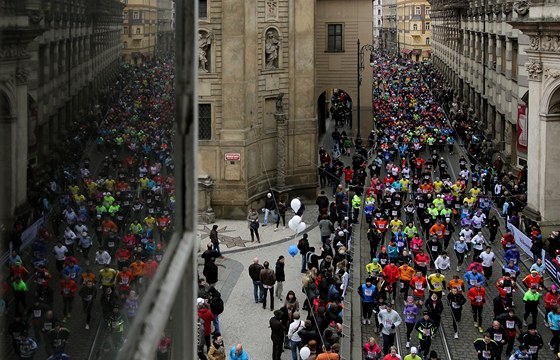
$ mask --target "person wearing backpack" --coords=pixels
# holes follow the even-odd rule
[[[301,273],[306,273],[306,256],[309,251],[309,247],[310,247],[308,239],[308,234],[304,232],[302,239],[299,240],[297,246],[299,250],[302,257]]]
[[[214,318],[213,322],[214,326],[214,334],[221,334],[220,328],[219,315],[223,313],[224,309],[224,303],[222,299],[219,291],[212,286],[208,289],[208,293],[210,297],[209,302],[211,312],[214,314]]]
[[[300,318],[299,312],[295,312],[293,315],[293,322],[289,326],[288,335],[288,339],[290,340],[292,356],[292,360],[298,360],[298,352],[301,345],[301,338],[298,333],[304,328],[305,324]]]

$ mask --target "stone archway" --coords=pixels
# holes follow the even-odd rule
[[[3,118],[10,118],[12,117],[11,104],[10,100],[8,96],[4,91],[0,89],[0,117]]]
[[[548,104],[547,114],[560,114],[560,85],[558,85],[550,97]]]
[[[348,92],[342,89],[332,88],[322,92],[317,99],[317,105],[318,131],[319,135],[325,134],[331,126],[333,129],[335,126],[352,128],[352,118],[353,102]],[[329,118],[333,123],[331,124],[326,122]],[[337,123],[333,122],[337,119]]]

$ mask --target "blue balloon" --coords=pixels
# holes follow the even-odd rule
[[[293,257],[295,257],[297,255],[298,251],[297,245],[293,244],[288,247],[288,253]]]

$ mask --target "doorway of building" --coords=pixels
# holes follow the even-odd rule
[[[342,89],[333,88],[325,91],[320,94],[317,101],[318,131],[319,135],[324,135],[331,124],[332,127],[343,128],[352,128],[352,100],[346,91]],[[327,123],[332,121],[332,124]]]

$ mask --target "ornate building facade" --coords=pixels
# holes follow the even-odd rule
[[[314,26],[315,1],[298,2],[296,7],[287,0],[223,1],[199,1],[198,39],[199,77],[198,95],[199,101],[199,173],[202,179],[201,184],[212,191],[211,209],[208,201],[200,206],[222,218],[245,218],[249,207],[262,208],[261,201],[272,188],[283,199],[295,196],[314,199],[317,183],[317,124],[314,94],[315,81]]]
[[[397,20],[397,0],[382,0],[382,26],[380,34],[382,47],[385,52],[391,53],[396,55],[398,52]]]
[[[141,64],[153,58],[155,55],[156,46],[158,38],[158,3],[162,0],[120,0],[126,5],[123,12],[122,33],[122,60],[131,64]],[[166,22],[161,25],[166,28],[172,26]],[[163,2],[167,4],[168,0]]]
[[[0,178],[0,197],[3,202],[0,212],[0,226],[10,228],[14,218],[24,213],[27,197],[27,168],[43,167],[46,155],[66,134],[67,125],[90,110],[98,90],[110,82],[118,70],[119,59],[122,6],[118,0],[41,1],[35,0],[2,0],[0,4],[0,123],[0,159],[5,173]]]
[[[174,22],[173,18],[174,10],[174,0],[158,0],[157,15],[157,29],[156,54],[171,54],[174,48]]]
[[[429,59],[431,55],[431,40],[432,36],[430,15],[431,7],[427,0],[397,0],[397,26],[398,48],[403,57],[416,61],[421,61]]]
[[[381,34],[383,23],[383,11],[382,0],[374,0],[373,3],[373,41],[372,45],[373,45],[377,48],[380,46]]]
[[[432,0],[432,25],[434,29],[433,54],[434,64],[446,77],[456,92],[456,100],[466,106],[474,114],[479,126],[486,130],[496,149],[500,150],[512,167],[528,166],[528,202],[527,213],[530,217],[540,220],[542,225],[555,225],[560,223],[560,196],[557,165],[560,149],[557,141],[559,128],[557,120],[560,110],[560,79],[558,67],[560,60],[560,42],[557,34],[560,27],[559,0],[513,1],[502,0],[484,1],[473,0],[463,1]]]

